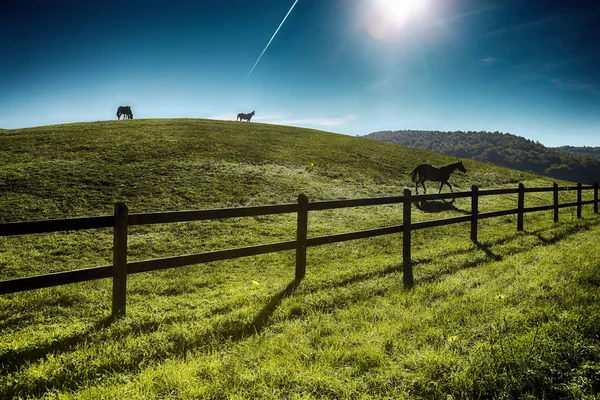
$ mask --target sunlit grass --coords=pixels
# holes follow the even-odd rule
[[[402,236],[394,235],[309,248],[306,279],[293,283],[295,259],[292,251],[133,275],[128,278],[127,318],[110,323],[111,281],[103,280],[0,296],[0,397],[125,398],[440,398],[593,398],[598,394],[600,378],[598,287],[600,283],[597,243],[600,221],[586,205],[580,221],[569,208],[561,210],[559,224],[553,224],[551,211],[525,215],[525,230],[517,233],[515,216],[479,221],[479,246],[469,242],[469,223],[413,232],[414,289],[406,292],[402,286]],[[407,174],[421,161],[441,165],[455,161],[445,156],[342,135],[269,125],[195,120],[135,120],[46,127],[0,133],[0,151],[5,162],[0,168],[0,217],[6,221],[112,214],[113,201],[125,200],[133,212],[293,203],[301,191],[314,200],[400,195],[405,187],[413,187]],[[129,231],[129,257],[131,261],[295,239],[295,214],[134,227]],[[112,230],[100,230],[0,238],[0,280],[112,263]],[[310,212],[309,237],[402,223],[402,205],[390,205]],[[465,160],[468,173],[450,179],[457,190],[469,190],[472,183],[485,188],[552,185],[546,178]],[[470,199],[458,199],[452,203],[414,204],[412,212],[415,221],[469,214]],[[516,207],[516,195],[481,197],[480,212]],[[526,207],[551,203],[552,193],[526,194]],[[575,201],[574,193],[561,193],[561,202]]]

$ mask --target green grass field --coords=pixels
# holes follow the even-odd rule
[[[402,237],[394,235],[309,248],[306,279],[294,284],[294,251],[290,251],[134,275],[128,278],[127,318],[110,323],[111,280],[102,280],[0,296],[0,398],[117,398],[121,399],[176,398],[224,399],[231,398],[447,399],[496,398],[596,399],[600,390],[600,322],[599,219],[587,205],[580,220],[572,209],[562,209],[559,224],[553,224],[551,211],[525,215],[525,231],[517,233],[515,216],[480,221],[479,246],[470,242],[468,222],[413,232],[414,288],[406,292],[402,286]],[[405,187],[415,189],[407,174],[419,163],[442,165],[454,162],[455,158],[355,137],[284,126],[189,119],[167,120],[157,119],[70,124],[0,132],[0,222],[112,214],[114,201],[127,201],[130,213],[291,203],[302,193],[315,200],[401,195]],[[129,261],[149,259],[295,239],[295,214],[134,227],[129,230]],[[0,276],[2,280],[112,263],[112,229],[0,238]],[[402,220],[401,204],[310,212],[309,237],[399,224]],[[450,181],[457,190],[469,190],[473,183],[483,188],[551,186],[550,179],[464,159],[468,174],[455,173]],[[459,199],[451,203],[433,202],[413,205],[413,220],[439,219],[470,213],[470,199]],[[480,198],[480,212],[516,207],[516,194]],[[550,204],[551,194],[526,194],[526,206]],[[574,201],[576,193],[561,193],[561,202]],[[437,185],[429,183],[428,190],[437,193]]]

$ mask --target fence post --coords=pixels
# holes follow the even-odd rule
[[[559,203],[558,190],[558,185],[557,183],[553,183],[553,193],[554,217],[554,221],[556,224],[559,220],[559,206],[558,208]]]
[[[403,218],[403,283],[405,288],[408,289],[412,288],[414,284],[411,256],[411,193],[410,189],[404,189]]]
[[[300,280],[305,277],[306,265],[306,250],[307,236],[308,214],[308,197],[301,193],[298,197],[297,231],[296,256],[296,264],[295,279]]]
[[[124,317],[126,313],[126,291],[127,269],[127,246],[128,224],[128,206],[123,202],[115,203],[114,210],[115,221],[114,228],[113,257],[112,275],[113,279],[112,318]]]
[[[472,219],[471,220],[471,241],[477,244],[478,240],[478,231],[477,233],[478,227],[478,186],[472,185],[471,208]]]
[[[582,185],[583,184],[579,183],[577,185],[577,218],[581,218],[582,212]]]
[[[519,183],[518,190],[518,204],[517,225],[517,230],[522,232],[523,228],[523,224],[524,204],[524,185],[521,183]]]
[[[598,183],[596,182],[594,182],[594,213],[597,214],[598,214]]]

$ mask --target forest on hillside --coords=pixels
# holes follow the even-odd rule
[[[600,159],[600,147],[591,147],[585,146],[581,147],[571,146],[561,146],[559,147],[553,148],[561,152],[571,153],[571,154],[579,156]]]
[[[546,147],[540,143],[508,133],[479,131],[455,131],[451,132],[408,130],[374,132],[364,136],[371,139],[398,144],[399,145],[428,150],[455,156],[461,158],[469,158],[515,169],[570,181],[591,184],[596,181],[600,181],[600,160]]]

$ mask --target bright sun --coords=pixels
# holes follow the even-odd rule
[[[379,39],[395,36],[410,24],[423,18],[428,13],[430,0],[367,0],[368,6],[366,10],[367,14],[367,29],[372,37]]]
[[[388,14],[390,18],[400,22],[413,17],[418,16],[426,10],[427,5],[425,0],[376,0],[375,3]]]

